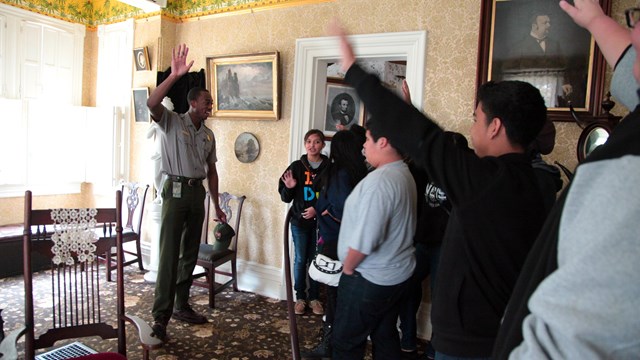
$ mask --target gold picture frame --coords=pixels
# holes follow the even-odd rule
[[[142,47],[133,49],[134,57],[134,63],[137,71],[147,71],[151,70],[150,61],[147,47]]]
[[[556,0],[526,0],[516,1],[494,0],[482,0],[476,83],[477,87],[489,80],[521,80],[529,82],[539,88],[548,108],[548,115],[551,120],[570,122],[574,121],[570,111],[572,106],[580,117],[586,119],[597,116],[601,113],[601,105],[604,93],[605,61],[589,32],[574,23],[572,19],[559,8]],[[534,18],[541,21],[550,20],[550,28],[547,27],[548,35],[538,40],[533,39]],[[542,57],[522,57],[534,50],[523,50],[533,40],[537,41],[536,45],[528,48],[542,47],[546,55]],[[605,13],[610,14],[611,0],[598,0]],[[543,65],[534,63],[544,59]]]
[[[279,78],[279,52],[274,52],[252,54],[219,56],[210,56],[206,58],[207,86],[211,93],[214,100],[213,117],[246,120],[278,120],[280,116],[280,110],[279,97],[280,93]]]

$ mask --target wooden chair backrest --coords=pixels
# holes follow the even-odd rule
[[[219,203],[220,207],[227,216],[227,221],[233,228],[235,232],[235,236],[233,237],[229,247],[229,250],[236,251],[239,234],[239,229],[243,204],[247,196],[236,196],[227,192],[219,193]],[[208,243],[208,233],[209,217],[211,206],[210,195],[207,191],[205,198],[205,215],[202,233],[202,243]]]
[[[136,234],[140,235],[141,231],[142,221],[147,193],[149,188],[148,184],[143,188],[137,183],[133,183],[123,183],[121,189],[124,201],[124,209],[126,212],[126,221],[124,224],[124,228],[133,230]]]
[[[99,272],[99,263],[97,258],[92,260],[82,259],[76,251],[71,251],[72,257],[69,262],[55,263],[53,250],[55,227],[61,228],[52,218],[52,209],[40,210],[32,210],[32,193],[28,190],[25,194],[25,208],[23,246],[25,299],[25,325],[27,329],[25,340],[25,358],[30,359],[34,358],[35,350],[50,347],[58,340],[100,335],[103,339],[118,338],[118,351],[125,356],[126,346],[124,327],[124,295],[122,261],[122,191],[116,191],[116,208],[96,208],[95,223],[100,225],[94,229],[98,240],[93,243],[96,247],[95,254],[104,254],[108,248],[115,246],[117,250],[117,295],[116,307],[117,319],[110,319],[109,324],[103,314],[108,301],[101,299],[100,289],[102,281]],[[45,329],[38,329],[38,337],[35,330],[33,280],[31,268],[32,256],[43,256],[51,260],[50,279],[50,293],[38,292],[38,298],[50,297],[52,323]],[[64,209],[68,211],[82,211],[87,209]],[[60,229],[58,234],[70,233]]]

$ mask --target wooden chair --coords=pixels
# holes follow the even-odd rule
[[[233,227],[235,234],[230,244],[229,248],[221,250],[214,250],[213,245],[208,242],[208,229],[210,202],[210,197],[208,193],[205,199],[205,216],[202,235],[202,242],[200,246],[198,257],[197,264],[205,269],[204,273],[194,274],[194,278],[193,285],[199,286],[209,289],[209,308],[215,308],[215,295],[219,293],[232,284],[234,291],[238,291],[237,284],[237,274],[236,263],[237,245],[242,208],[246,196],[236,196],[225,192],[219,194],[219,203],[221,208],[225,213],[227,217],[227,222]],[[216,274],[223,275],[231,278],[221,285],[216,285],[215,278]],[[218,267],[230,261],[231,271],[225,271],[218,269]],[[206,278],[203,280],[198,280],[202,277]]]
[[[25,320],[26,333],[25,342],[25,359],[33,359],[36,350],[51,347],[59,340],[79,338],[89,336],[99,336],[103,339],[117,339],[117,352],[126,357],[126,344],[125,321],[136,325],[143,350],[143,358],[148,359],[150,350],[162,347],[162,342],[158,339],[150,336],[152,331],[149,325],[137,316],[125,314],[123,265],[124,255],[122,250],[123,230],[121,216],[122,192],[116,191],[116,208],[84,209],[58,209],[36,210],[32,209],[32,192],[26,191],[25,198],[24,235],[23,240],[24,256]],[[105,298],[106,294],[101,288],[103,281],[99,274],[99,262],[94,254],[104,254],[113,246],[116,250],[116,301]],[[49,293],[41,292],[34,294],[31,266],[33,256],[42,256],[51,259]],[[50,301],[50,312],[36,322],[34,318],[34,297]],[[116,318],[106,317],[108,308]],[[68,214],[82,214],[75,217]]]
[[[123,262],[123,266],[127,266],[132,264],[137,263],[140,270],[144,272],[141,249],[141,229],[147,192],[150,185],[147,185],[143,188],[136,183],[123,183],[121,189],[124,195],[126,187],[126,196],[123,203],[127,216],[127,220],[123,230],[123,243],[135,241],[135,252],[129,250],[123,249],[124,253],[134,257]],[[116,261],[116,255],[110,248],[105,255],[99,258],[106,263],[107,271],[107,281],[112,281],[111,273],[115,269]]]

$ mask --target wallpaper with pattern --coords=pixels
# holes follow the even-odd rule
[[[423,109],[444,128],[467,134],[471,125],[474,100],[480,0],[466,0],[453,3],[445,0],[338,0],[306,5],[274,8],[264,11],[238,13],[229,16],[199,17],[180,23],[158,16],[136,20],[135,47],[148,45],[153,71],[134,72],[134,87],[155,87],[155,71],[169,67],[172,46],[185,42],[190,48],[189,57],[195,61],[192,71],[206,68],[206,56],[279,51],[281,60],[281,120],[265,121],[208,119],[207,124],[215,133],[218,146],[218,172],[220,176],[220,190],[247,196],[243,212],[239,248],[241,259],[281,268],[283,223],[286,206],[280,201],[276,183],[289,162],[289,145],[292,123],[301,119],[291,119],[291,107],[296,39],[325,36],[325,28],[331,19],[338,16],[350,33],[358,34],[426,30],[427,38]],[[148,169],[151,140],[145,136],[149,125],[131,122],[132,180],[151,183],[153,178]],[[575,149],[580,130],[577,125],[570,123],[555,123],[558,131],[556,149],[545,159],[550,162],[557,161],[572,169],[576,166]],[[244,131],[254,133],[260,144],[260,154],[255,162],[246,164],[238,161],[234,154],[234,140]],[[95,92],[95,62],[91,62],[97,55],[97,33],[87,32],[84,89]],[[621,14],[624,9],[636,5],[633,0],[614,0],[613,14]],[[11,210],[2,205],[0,215],[15,217]],[[613,112],[623,114],[627,111],[617,105]],[[90,104],[96,96],[87,96],[84,100]],[[17,206],[22,204],[16,199]]]

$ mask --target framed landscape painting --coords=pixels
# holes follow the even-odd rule
[[[279,55],[277,51],[269,53],[225,56],[215,56],[207,57],[207,86],[211,93],[214,100],[214,107],[212,117],[227,118],[265,120],[279,120]]]

